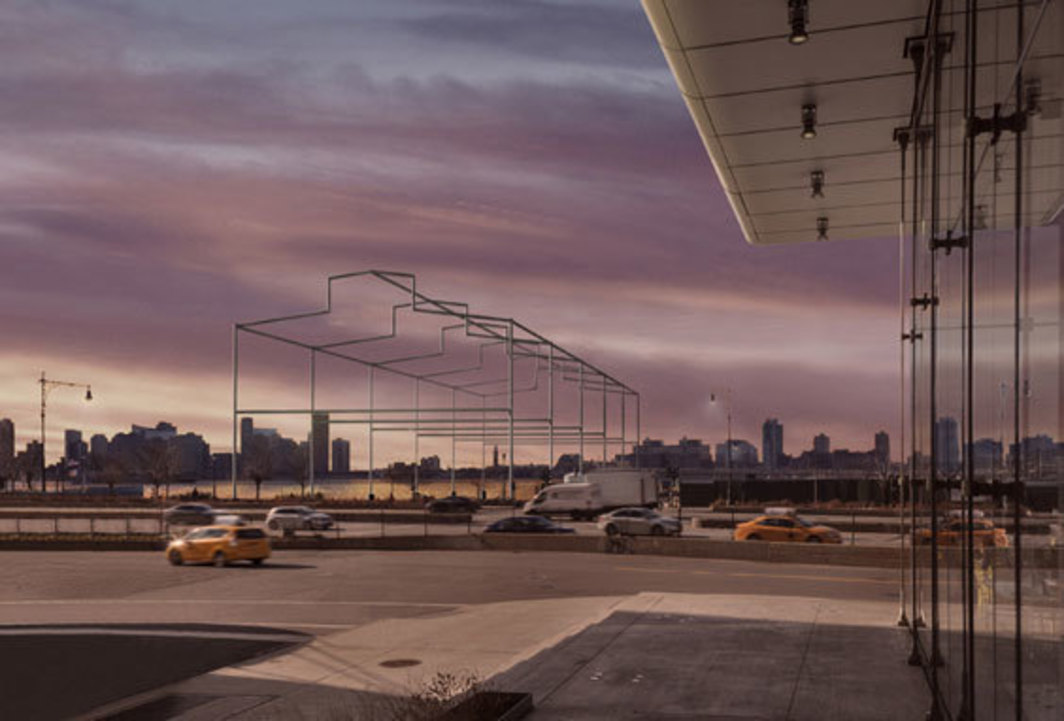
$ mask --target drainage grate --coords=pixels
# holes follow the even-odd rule
[[[379,666],[387,668],[400,668],[416,666],[421,664],[421,661],[416,659],[390,659],[379,663]]]

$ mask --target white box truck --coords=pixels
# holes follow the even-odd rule
[[[606,469],[582,474],[566,474],[563,483],[550,485],[543,489],[524,506],[524,513],[547,516],[556,515],[568,515],[575,519],[591,519],[601,513],[621,507],[632,506],[654,507],[658,502],[658,490],[656,481],[649,472],[629,469]]]

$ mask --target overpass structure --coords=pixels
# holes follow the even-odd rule
[[[240,418],[252,416],[300,416],[311,420],[308,446],[315,449],[315,434],[324,434],[331,425],[357,426],[366,430],[370,493],[373,498],[377,435],[406,434],[413,460],[413,488],[416,492],[423,439],[449,439],[452,492],[459,444],[479,445],[483,467],[488,444],[502,444],[505,449],[506,484],[501,496],[514,497],[514,451],[520,446],[544,447],[547,466],[553,465],[556,449],[575,449],[582,465],[587,452],[601,452],[603,459],[640,436],[640,394],[616,377],[513,318],[472,311],[468,303],[432,297],[419,288],[413,273],[370,270],[329,276],[326,283],[324,308],[233,325],[233,430],[232,493],[236,496]],[[307,382],[302,406],[248,405],[241,402],[241,375],[248,361],[246,347],[248,336],[297,350],[304,358]],[[364,403],[336,405],[322,399],[322,365],[325,360],[339,367],[344,396],[364,399]],[[328,470],[316,465],[311,451],[308,471],[310,487]],[[347,295],[347,303],[338,302],[341,292]]]

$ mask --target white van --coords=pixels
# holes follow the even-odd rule
[[[569,515],[575,519],[584,518],[593,518],[601,509],[602,505],[599,486],[592,483],[564,483],[547,486],[523,506],[524,513],[544,516],[557,515]]]

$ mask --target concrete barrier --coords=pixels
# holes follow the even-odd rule
[[[163,551],[167,542],[157,538],[124,538],[120,537],[91,539],[77,538],[24,536],[20,537],[0,538],[0,551]]]
[[[697,538],[655,537],[650,536],[610,538],[604,536],[500,534],[474,534],[468,535],[358,537],[296,537],[273,539],[274,550],[299,549],[307,550],[428,551],[432,550],[587,553],[617,553],[818,565],[897,568],[901,555],[897,547],[723,541]],[[0,551],[17,550],[101,551],[121,550],[162,551],[166,542],[158,538],[96,538],[49,536],[0,537]],[[1064,549],[1055,547],[1024,548],[1022,561],[1027,569],[1059,569],[1064,563]],[[1014,563],[1014,551],[1009,548],[977,549],[977,564],[985,557],[997,568],[1011,568]],[[954,568],[963,563],[961,548],[939,548],[939,562]],[[918,564],[926,568],[931,562],[930,548],[916,548]],[[911,559],[912,548],[905,548],[905,563]]]
[[[377,524],[426,524],[464,525],[471,522],[473,516],[468,513],[430,513],[419,510],[348,509],[344,510],[324,510],[338,522]],[[124,509],[57,509],[42,507],[38,508],[0,509],[0,519],[117,519],[158,519],[162,517],[163,508],[151,509],[138,508]],[[239,515],[252,522],[263,522],[267,514],[266,510],[216,507],[215,511],[223,515]]]

